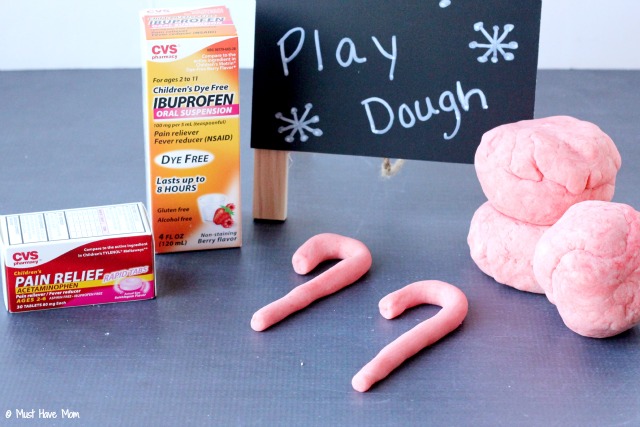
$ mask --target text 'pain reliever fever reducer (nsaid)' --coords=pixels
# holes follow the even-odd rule
[[[238,36],[229,11],[225,6],[194,9],[154,9],[141,12],[143,36],[143,84],[148,186],[148,200],[157,253],[233,247],[241,246],[239,101]]]

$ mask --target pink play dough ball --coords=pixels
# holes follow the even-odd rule
[[[549,225],[554,224],[570,206],[583,200],[600,200],[609,201],[613,197],[616,177],[621,164],[621,157],[612,140],[594,124],[566,116],[557,116],[502,125],[484,134],[475,156],[475,168],[484,193],[496,209],[508,216],[534,224]]]
[[[555,304],[565,324],[573,331],[584,336],[598,338],[613,336],[633,327],[640,322],[640,214],[628,205],[601,201],[586,201],[570,207],[559,221],[548,229],[539,241],[534,254],[533,267],[535,276],[550,301]]]
[[[545,293],[535,279],[532,266],[533,256],[536,245],[548,226],[543,226],[526,223],[506,216],[494,209],[490,202],[485,202],[475,213],[472,219],[467,240],[472,258],[479,268],[486,274],[492,277],[498,282],[523,291],[538,293]]]

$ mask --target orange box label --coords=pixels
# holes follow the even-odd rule
[[[195,10],[155,9],[142,12],[144,65],[143,74],[144,105],[149,208],[157,253],[241,246],[239,102],[238,37],[227,7],[210,7]]]

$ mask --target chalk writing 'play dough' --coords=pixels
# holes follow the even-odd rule
[[[288,77],[289,73],[288,64],[294,60],[301,52],[305,39],[305,30],[301,27],[295,27],[288,31],[277,43],[280,49],[280,57],[284,75]],[[346,68],[352,65],[353,63],[362,64],[366,62],[368,58],[359,56],[357,52],[357,47],[353,40],[348,37],[343,37],[337,45],[335,52],[335,58],[337,62],[341,67]],[[391,62],[389,70],[389,80],[393,80],[394,71],[397,57],[397,47],[396,36],[391,36],[391,53],[386,50],[375,36],[371,37],[372,41],[382,56]],[[317,65],[317,70],[321,72],[324,68],[319,32],[316,28],[314,31],[314,44],[316,53]],[[288,38],[298,34],[298,42],[294,50],[288,54],[286,48],[286,42]]]
[[[398,109],[398,121],[403,128],[410,128],[417,124],[416,120],[423,122],[428,121],[434,115],[440,114],[441,111],[454,113],[456,121],[455,129],[450,133],[443,133],[444,139],[449,140],[454,138],[459,131],[462,119],[460,107],[465,111],[470,111],[470,99],[472,95],[477,95],[480,101],[482,109],[488,109],[487,101],[484,93],[479,89],[475,88],[465,93],[462,88],[461,84],[458,80],[456,84],[457,103],[456,96],[450,91],[445,91],[440,95],[438,103],[440,110],[434,108],[429,97],[425,98],[424,103],[427,111],[423,113],[423,108],[419,100],[415,100],[413,109],[406,104],[402,103]],[[396,117],[392,108],[386,100],[376,97],[372,97],[362,101],[362,105],[364,106],[370,126],[371,132],[375,134],[383,134],[389,131],[393,127]],[[377,103],[384,108],[381,115],[376,115],[372,112],[371,103]],[[379,123],[385,123],[385,127],[381,129],[377,128]],[[382,122],[376,121],[376,117],[382,117]]]
[[[486,0],[482,2],[453,2],[449,0],[408,2],[397,5],[386,2],[353,0],[347,7],[340,1],[303,2],[288,0],[262,0],[257,3],[251,144],[253,148],[372,156],[471,163],[482,134],[500,124],[532,119],[534,106],[541,0],[523,0],[516,4],[507,0]]]

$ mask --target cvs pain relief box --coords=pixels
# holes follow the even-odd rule
[[[0,216],[0,261],[5,305],[10,312],[20,312],[56,308],[151,299],[155,297],[153,238],[144,205],[139,203]]]
[[[221,6],[191,10],[179,9],[155,9],[142,11],[143,86],[148,188],[148,204],[155,241],[155,248],[157,253],[233,247],[241,246],[240,167],[238,37],[228,9]]]

